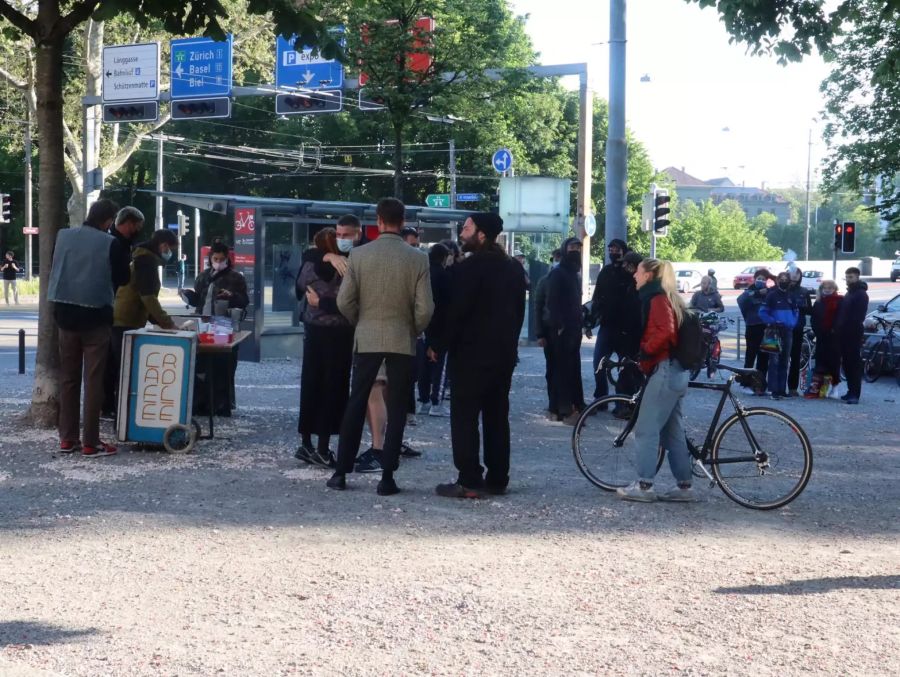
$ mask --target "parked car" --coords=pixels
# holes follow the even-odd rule
[[[734,277],[733,284],[734,289],[747,289],[753,282],[754,276],[757,270],[761,268],[768,270],[765,266],[750,266],[741,271],[739,274]]]
[[[864,323],[867,331],[871,331],[875,327],[869,320],[874,316],[879,316],[889,322],[893,322],[900,321],[900,293],[886,303],[878,305],[876,311],[868,314]]]
[[[688,293],[700,287],[700,282],[703,276],[699,271],[683,269],[676,271],[676,280],[678,290],[683,293]]]
[[[801,287],[817,291],[819,286],[824,279],[826,279],[823,271],[815,271],[809,270],[802,273]]]
[[[892,264],[891,275],[891,281],[894,282],[900,279],[900,251],[894,253],[897,257]]]

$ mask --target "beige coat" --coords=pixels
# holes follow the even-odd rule
[[[428,259],[425,253],[406,244],[396,233],[384,233],[376,240],[351,251],[349,259],[349,269],[341,285],[337,300],[339,310],[355,327],[355,351],[359,353],[391,353],[416,355],[416,339],[428,325],[434,311]]]

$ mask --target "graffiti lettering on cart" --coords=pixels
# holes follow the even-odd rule
[[[141,417],[145,425],[152,422],[156,422],[170,424],[178,421],[178,404],[180,400],[179,393],[181,384],[178,355],[172,353],[153,351],[146,354],[141,366],[143,373],[141,381],[142,390],[141,395],[142,404],[141,411]]]

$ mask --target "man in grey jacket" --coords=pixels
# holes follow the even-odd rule
[[[338,309],[355,327],[353,372],[350,396],[341,426],[336,473],[328,480],[327,486],[334,489],[346,489],[346,474],[353,471],[359,448],[369,395],[381,364],[385,363],[390,387],[387,394],[388,420],[381,463],[383,471],[377,490],[379,495],[391,495],[400,492],[392,475],[397,468],[406,420],[408,391],[411,386],[417,337],[427,327],[434,310],[427,254],[407,245],[401,237],[405,210],[403,203],[393,198],[384,198],[377,204],[376,214],[380,237],[366,246],[351,250],[348,269],[337,298]]]

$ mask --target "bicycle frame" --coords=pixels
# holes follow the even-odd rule
[[[706,466],[711,464],[756,463],[765,462],[766,459],[760,459],[761,449],[746,420],[744,405],[732,391],[732,386],[736,377],[731,375],[724,384],[691,381],[688,385],[689,389],[716,391],[722,393],[714,415],[709,425],[702,447],[698,448],[688,440],[689,450],[711,482],[715,481]],[[727,401],[730,401],[739,418],[741,426],[751,445],[753,456],[738,456],[726,459],[709,460],[711,445],[717,431]],[[616,438],[613,443],[616,448],[621,448],[636,424],[644,391],[644,387],[631,398],[636,409],[623,430]],[[720,365],[721,368],[728,370],[728,366]]]

